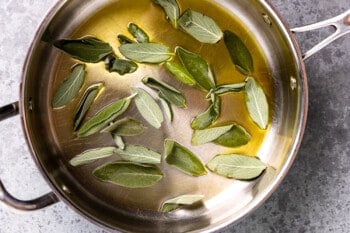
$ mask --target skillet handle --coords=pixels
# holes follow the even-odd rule
[[[308,59],[310,57],[328,45],[332,42],[345,35],[349,33],[350,33],[350,8],[349,10],[342,14],[333,18],[324,21],[309,25],[301,27],[299,27],[291,29],[292,32],[296,33],[301,32],[305,32],[314,30],[330,26],[334,27],[336,30],[334,33],[325,39],[308,51],[303,55],[304,60]]]
[[[5,188],[0,178],[0,202],[2,202],[6,205],[16,209],[19,210],[27,211],[31,211],[41,209],[51,205],[58,202],[59,200],[56,195],[52,192],[51,192],[40,197],[36,199],[32,200],[25,201],[19,200],[12,196]],[[19,113],[18,102],[16,102],[0,108],[0,121],[4,120],[8,118],[16,115]]]

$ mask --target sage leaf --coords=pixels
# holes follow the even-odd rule
[[[165,159],[168,164],[173,166],[177,168],[179,170],[189,175],[197,177],[200,176],[208,174],[203,164],[200,159],[189,150],[183,146],[172,140],[168,139],[166,140],[165,141]]]
[[[214,99],[212,103],[207,110],[203,113],[194,118],[191,123],[191,128],[196,130],[200,130],[204,129],[208,127],[219,118],[221,111],[221,100],[218,96],[217,98],[214,94],[213,100]]]
[[[197,84],[202,88],[208,91],[213,88],[215,87],[215,82],[213,74],[210,67],[208,63],[198,55],[189,51],[185,50],[184,48],[178,47],[176,49],[176,53],[178,56],[182,64],[191,75],[196,81]]]
[[[265,170],[267,166],[257,158],[249,156],[244,155],[230,154],[225,155],[218,155],[211,160],[206,166],[213,172],[219,175],[240,180],[250,180],[258,177]]]
[[[117,135],[122,136],[127,136],[125,137],[132,136],[137,136],[143,133],[147,128],[146,126],[145,126],[140,122],[132,118],[127,117],[113,123],[107,127],[102,130],[101,132],[110,132]]]
[[[77,108],[75,112],[74,120],[73,121],[73,125],[74,131],[78,131],[77,130],[80,126],[86,115],[91,106],[99,94],[102,89],[104,88],[104,84],[102,83],[97,83],[99,84],[90,85],[92,86],[88,87],[79,103]]]
[[[119,49],[122,54],[127,58],[134,61],[142,63],[161,63],[169,59],[170,59],[173,54],[169,51],[169,48],[163,45],[154,43],[135,43],[131,44],[125,44],[120,46]]]
[[[93,37],[85,37],[75,40],[58,40],[54,42],[54,46],[62,50],[68,54],[72,57],[79,60],[83,62],[92,63],[96,63],[102,60],[109,55],[113,53],[113,49],[109,44],[102,41],[97,38]]]
[[[56,109],[62,107],[66,105],[75,98],[75,97],[79,92],[85,80],[86,71],[85,70],[85,65],[81,64],[76,64],[72,69],[72,71],[69,77],[59,86],[54,95],[52,102],[52,107]]]
[[[235,124],[234,124],[230,130],[219,137],[213,141],[216,144],[224,146],[233,148],[245,145],[250,141],[251,137],[251,136],[242,126]]]
[[[199,195],[194,194],[190,195],[182,195],[168,200],[162,203],[161,210],[163,212],[168,212],[173,211],[182,207],[183,206],[190,206],[202,200],[204,196],[203,195]]]
[[[185,108],[187,107],[186,100],[186,99],[182,93],[178,90],[170,85],[162,81],[149,77],[142,78],[142,82],[147,86],[153,89],[157,90],[161,93],[163,98],[164,98],[169,102],[173,104],[178,107]]]
[[[122,137],[116,134],[113,134],[113,138],[115,143],[119,149],[124,150],[125,148],[125,144]]]
[[[254,71],[253,60],[252,56],[248,49],[241,39],[234,33],[228,30],[224,32],[224,40],[232,61],[234,64],[242,74],[246,75],[250,74]]]
[[[198,12],[188,9],[183,13],[178,21],[180,28],[200,42],[205,43],[214,44],[218,42],[222,39],[223,35],[222,31],[217,24],[213,19]]]
[[[159,182],[163,177],[163,175],[159,168],[149,165],[141,165],[128,162],[124,162],[120,161],[121,162],[116,162],[104,165],[94,170],[93,174],[98,180],[114,184],[120,186],[128,188],[144,188],[153,186]]]
[[[128,28],[128,30],[130,33],[135,38],[137,42],[142,43],[149,43],[149,37],[143,29],[142,29],[137,25],[133,23],[129,23]]]
[[[117,37],[119,42],[121,43],[119,44],[131,44],[135,42],[126,36],[124,35],[118,35]]]
[[[196,85],[196,81],[186,69],[181,65],[171,61],[169,61],[165,63],[165,68],[179,81],[187,85],[192,86]]]
[[[192,140],[191,141],[192,145],[196,145],[195,146],[204,144],[215,140],[226,133],[231,130],[234,125],[232,123],[231,125],[215,127],[210,128],[201,130],[195,130],[192,136]]]
[[[131,162],[143,164],[160,164],[161,160],[161,155],[158,153],[142,146],[128,145],[123,149],[122,150],[118,149],[117,148],[116,153],[124,160]]]
[[[180,11],[179,6],[176,0],[154,0],[154,2],[160,5],[164,10],[167,16],[174,28],[178,28],[178,20],[180,15]]]
[[[173,121],[174,115],[172,107],[170,103],[163,97],[161,93],[159,94],[159,98],[163,107],[163,109],[166,115],[170,121],[171,122]]]
[[[244,82],[245,83],[230,84],[226,85],[222,85],[215,88],[210,91],[207,97],[208,98],[211,94],[220,95],[226,94],[229,93],[235,93],[243,91],[245,88],[246,83]]]
[[[261,86],[256,82],[254,78],[250,77],[249,76],[246,80],[246,85],[245,89],[246,95],[246,105],[249,112],[250,116],[255,123],[262,129],[266,129],[268,124],[269,116],[269,108],[266,96]]]
[[[144,90],[140,88],[135,89],[135,90],[137,94],[135,98],[135,103],[137,108],[141,115],[149,124],[158,129],[160,128],[164,120],[164,117],[162,112],[159,106],[150,94],[149,94]]]
[[[115,154],[116,147],[102,147],[104,148],[99,148],[88,150],[76,156],[72,159],[71,159],[69,163],[73,166],[77,166],[91,163],[95,161],[100,159],[109,157]]]
[[[106,64],[106,69],[110,72],[116,72],[121,75],[130,74],[128,73],[133,73],[138,69],[138,65],[134,62],[129,60],[121,59],[114,57],[113,57],[109,59]]]
[[[102,129],[106,127],[109,123],[113,122],[116,118],[125,112],[128,108],[133,97],[134,96],[129,96],[131,97],[124,98],[114,102],[110,104],[102,109],[88,121],[79,129],[78,134],[77,132],[78,137],[84,137],[89,136],[98,132]]]

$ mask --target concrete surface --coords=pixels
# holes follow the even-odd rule
[[[221,232],[233,232],[267,232],[350,232],[350,111],[350,34],[329,46],[306,62],[306,66],[309,77],[310,92],[309,119],[301,149],[293,167],[284,182],[268,201],[253,214],[238,224],[227,228]],[[27,50],[37,28],[49,8],[54,4],[55,0],[0,0],[0,102],[0,106],[18,100],[18,88],[22,67]],[[17,117],[0,123],[0,176],[11,193],[22,199],[34,198],[50,190],[31,159],[24,139],[19,119]],[[53,233],[74,232],[105,232],[76,214],[65,205],[60,203],[49,208],[31,213],[17,213],[0,205],[0,233],[48,232]],[[350,0],[272,0],[272,2],[286,19],[292,27],[315,22],[341,13],[350,8]],[[329,30],[323,30],[318,32],[302,34],[299,38],[303,48],[309,48],[316,42],[328,35]]]

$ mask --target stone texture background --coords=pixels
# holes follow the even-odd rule
[[[350,232],[350,116],[350,35],[340,39],[306,62],[306,66],[309,77],[310,92],[309,117],[304,139],[297,159],[289,174],[280,187],[264,205],[237,225],[228,227],[221,231],[225,233],[234,232],[240,233],[261,232]],[[46,13],[56,0],[0,0],[0,88],[1,92],[0,106],[18,100],[18,89],[21,75],[21,71],[27,50],[36,30]],[[50,190],[31,160],[23,135],[19,119],[16,117],[0,123],[0,176],[11,193],[22,199],[34,198]],[[49,232],[53,233],[72,232],[105,232],[98,227],[79,216],[63,204],[59,203],[49,208],[31,213],[22,213],[11,211],[0,204],[0,233],[29,232]],[[337,15],[350,8],[350,0],[271,0],[292,27],[311,23]],[[331,30],[323,30],[312,33],[306,33],[298,36],[304,50],[328,35]]]

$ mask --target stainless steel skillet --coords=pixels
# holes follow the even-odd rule
[[[273,127],[262,148],[268,149],[269,153],[261,152],[261,157],[270,164],[279,163],[278,173],[268,186],[262,191],[252,195],[253,199],[241,210],[230,212],[231,205],[226,203],[228,210],[222,209],[212,210],[212,214],[206,214],[208,221],[203,221],[201,217],[196,218],[200,227],[211,224],[208,228],[213,229],[238,219],[264,200],[284,176],[294,158],[302,133],[305,123],[307,100],[307,90],[303,64],[291,36],[267,3],[263,2],[248,2],[238,3],[227,1],[220,1],[219,4],[224,4],[244,21],[258,37],[258,41],[262,44],[274,75],[276,90],[276,99],[275,108],[279,110],[275,112]],[[60,11],[51,25],[52,28],[62,23],[63,16],[57,17],[64,12],[85,12],[90,15],[89,9],[95,11],[98,6],[89,4],[76,6],[73,1],[59,4],[47,19],[34,42],[27,63],[22,86],[22,95],[20,103],[21,112],[29,141],[40,166],[53,185],[53,189],[60,198],[67,201],[86,215],[105,225],[111,226],[118,223],[118,218],[108,220],[108,216],[104,216],[103,212],[107,210],[98,205],[97,199],[93,201],[83,193],[79,193],[79,188],[73,189],[75,185],[69,183],[69,176],[59,162],[52,160],[54,153],[52,144],[42,124],[48,120],[42,114],[45,110],[46,104],[37,102],[45,94],[35,89],[36,84],[45,85],[49,81],[44,79],[43,74],[37,75],[43,70],[36,70],[40,65],[40,61],[49,60],[50,56],[47,52],[44,45],[38,41],[44,29],[59,7],[64,4],[64,10]],[[175,231],[182,231],[195,229],[193,218],[184,216],[179,224],[176,219],[171,219],[168,224],[164,219],[157,219],[158,216],[134,216],[122,218],[125,213],[119,213],[120,219],[128,227],[137,227],[132,225],[132,217],[140,218],[140,227],[152,226],[160,228],[149,228],[150,232],[170,227]],[[94,210],[100,216],[90,216],[88,208],[92,208],[92,203],[98,206]],[[339,19],[339,25],[346,25],[345,15]],[[142,225],[144,219],[147,224],[147,218],[157,222],[152,222],[147,225]],[[217,212],[225,212],[229,216],[225,218]],[[61,30],[69,30],[73,25],[68,25]],[[291,142],[286,142],[283,136],[290,138]],[[347,31],[349,26],[340,26]],[[44,47],[44,50],[40,50],[40,46]],[[129,228],[133,231],[139,229]],[[72,194],[67,194],[68,189]]]

